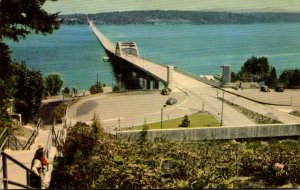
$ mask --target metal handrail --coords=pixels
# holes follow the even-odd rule
[[[40,117],[36,126],[36,128],[32,133],[30,137],[27,142],[26,141],[24,148],[23,146],[23,150],[29,149],[30,147],[33,143],[35,139],[38,135],[39,133],[39,129],[42,127],[43,123],[41,118]]]
[[[4,146],[5,146],[8,140],[9,140],[8,137],[8,132],[7,134],[8,128],[6,127],[2,132],[0,136],[0,140],[2,140],[4,135],[6,134],[6,135],[1,145],[0,146],[0,150],[2,151]]]
[[[2,132],[0,136],[0,140],[1,138],[2,140],[4,135],[5,137],[3,141],[0,146],[0,150],[2,151],[4,146],[7,144],[8,149],[10,146],[10,144],[14,145],[15,148],[16,149],[18,149],[18,143],[22,148],[23,149],[24,149],[24,145],[17,139],[15,135],[10,132],[9,128],[6,127]],[[10,141],[9,138],[12,137],[14,138],[14,141]],[[13,143],[15,144],[11,143],[9,142],[15,142]]]
[[[24,150],[31,148],[30,147],[33,143],[33,142],[37,136],[38,135],[38,131],[36,130],[34,130],[31,135],[27,142],[26,143],[23,149]]]
[[[50,131],[47,141],[46,147],[45,149],[45,153],[47,160],[49,157],[49,153],[52,146],[52,131]]]
[[[8,179],[3,178],[1,179],[2,183],[8,182],[6,183],[9,184],[24,188],[29,189],[35,189],[35,188],[25,185],[22,184]]]
[[[3,175],[3,181],[4,189],[6,189],[8,188],[8,184],[11,184],[16,185],[20,187],[26,188],[28,187],[26,186],[31,187],[29,176],[30,175],[32,175],[36,177],[40,180],[41,180],[41,177],[36,174],[31,170],[28,168],[23,164],[6,153],[5,152],[1,152],[2,157]],[[12,181],[8,179],[7,170],[7,159],[8,159],[16,164],[26,171],[26,180],[27,184],[25,185],[23,185],[17,182]]]

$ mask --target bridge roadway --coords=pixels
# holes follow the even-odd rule
[[[218,90],[218,89],[187,76],[175,71],[174,74],[174,79],[175,87],[183,91],[188,95],[185,101],[166,110],[166,112],[175,112],[179,110],[202,110],[203,107],[221,121],[222,103],[217,97],[222,97],[222,90]],[[231,94],[225,93],[225,99],[230,101],[234,99],[234,103],[242,106],[261,114],[271,116],[285,123],[300,123],[299,117],[294,116],[269,106],[263,105]],[[126,55],[119,58],[129,61],[130,63],[165,82],[167,81],[167,69],[165,66],[151,62],[141,58],[130,55]],[[223,111],[223,126],[250,125],[255,125],[255,123],[227,104],[224,104]],[[103,105],[99,104],[99,108],[91,106],[93,107],[75,105],[71,106],[67,114],[72,123],[79,121],[85,122],[90,121],[95,113],[95,110],[104,109]],[[110,111],[111,117],[109,113],[106,117],[101,117],[101,120],[109,121],[110,120],[116,120],[116,118],[121,118],[122,122],[119,121],[118,125],[122,128],[129,127],[129,123],[137,123],[133,121],[135,113],[133,111],[131,116],[128,115],[123,117],[119,115],[116,115],[116,111]],[[89,25],[104,48],[114,55],[115,47],[96,27],[90,20]],[[156,119],[150,121],[160,121],[160,110],[162,102],[156,105],[155,111],[152,110],[147,113]],[[82,99],[79,104],[83,105],[93,99],[93,101],[98,98],[94,96],[94,97]],[[85,117],[80,118],[78,114],[79,110],[84,108]],[[127,109],[123,110],[121,105],[115,109],[119,109],[120,114]],[[112,109],[110,106],[108,109]],[[143,112],[146,116],[147,114]]]

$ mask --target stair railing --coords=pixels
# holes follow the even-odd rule
[[[4,189],[8,189],[8,184],[14,185],[20,187],[30,189],[35,189],[30,185],[32,185],[30,181],[30,177],[31,175],[35,177],[39,180],[41,180],[41,177],[36,174],[31,170],[28,168],[23,164],[18,161],[6,153],[5,152],[1,152],[2,157],[3,173],[3,177],[2,181]],[[7,160],[9,160],[13,162],[26,171],[26,185],[13,181],[8,179],[9,176],[8,175]],[[41,188],[40,186],[39,188]]]
[[[41,129],[44,125],[43,122],[41,118],[40,117],[36,126],[36,128],[32,133],[30,137],[27,142],[26,142],[24,147],[23,150],[27,150],[30,149],[31,145],[35,142],[34,141],[38,135],[39,133],[40,127]]]

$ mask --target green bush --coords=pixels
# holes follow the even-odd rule
[[[61,123],[62,122],[62,118],[65,117],[66,110],[68,105],[67,103],[63,103],[61,104],[55,109],[54,114],[53,116],[55,120],[57,123]]]
[[[207,188],[244,188],[251,187],[274,188],[289,183],[296,187],[300,184],[299,164],[300,156],[300,141],[288,140],[263,142],[257,141],[251,142],[221,141],[183,142],[168,141],[163,139],[152,141],[148,141],[144,139],[134,142],[126,141],[122,142],[116,139],[104,137],[98,134],[103,134],[103,130],[95,130],[101,128],[101,124],[89,126],[85,124],[79,123],[69,131],[64,152],[65,157],[58,161],[53,174],[50,188],[108,188],[133,189],[190,188],[196,189]],[[274,171],[274,165],[277,162],[284,165],[283,171]],[[241,180],[245,176],[247,180]]]
[[[89,90],[91,94],[103,93],[101,92],[103,92],[103,88],[101,83],[100,82],[96,82],[95,84],[91,86]]]

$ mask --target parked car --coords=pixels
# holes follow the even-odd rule
[[[260,90],[264,92],[270,92],[270,88],[269,90],[268,86],[261,86],[261,89]]]
[[[276,92],[284,92],[284,88],[281,86],[277,86],[275,89]]]
[[[162,95],[169,95],[170,93],[168,89],[163,89],[161,92]]]
[[[175,98],[168,98],[168,100],[166,102],[167,105],[172,105],[178,102],[177,101]]]

